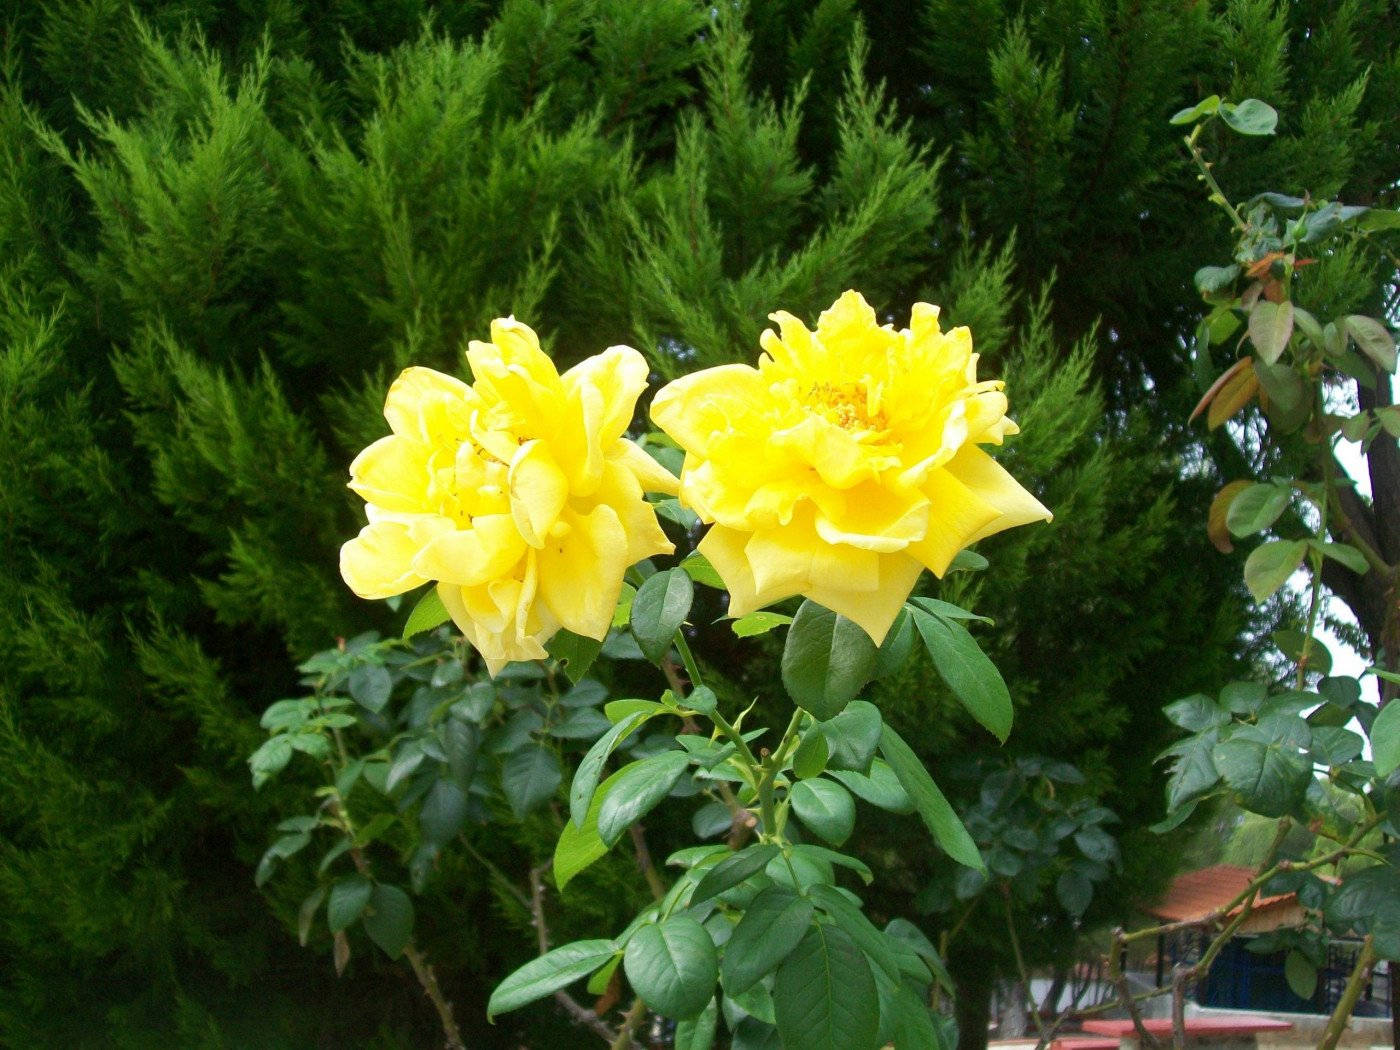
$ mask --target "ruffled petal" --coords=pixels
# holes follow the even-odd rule
[[[550,529],[555,524],[569,496],[568,480],[555,461],[548,446],[539,440],[527,442],[520,447],[511,462],[509,473],[509,487],[511,511],[519,533],[526,543],[535,548],[544,546]]]
[[[400,594],[426,583],[429,579],[414,571],[413,562],[419,548],[409,525],[392,521],[378,521],[365,526],[356,537],[343,545],[340,552],[340,570],[342,577],[354,593],[364,599],[381,599]]]
[[[461,586],[477,586],[510,572],[526,551],[526,545],[510,515],[497,514],[475,517],[468,528],[449,531],[436,536],[419,550],[413,561],[413,570],[423,577]]]
[[[996,516],[975,530],[967,542],[972,542],[1012,527],[1039,521],[1050,522],[1053,514],[985,452],[972,445],[961,450],[949,463],[946,470],[995,511]]]
[[[628,539],[618,515],[611,507],[600,505],[583,515],[569,509],[559,520],[569,528],[561,535],[554,535],[538,553],[541,597],[562,626],[576,634],[600,640],[606,637],[620,593],[623,576],[628,565]]]
[[[956,554],[976,538],[980,530],[996,519],[997,511],[945,469],[932,472],[921,490],[929,500],[929,523],[924,538],[908,547],[908,553],[941,577]]]

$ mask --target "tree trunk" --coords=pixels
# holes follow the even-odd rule
[[[986,1050],[988,1039],[988,1025],[991,1013],[991,1003],[995,980],[995,971],[986,964],[985,958],[969,954],[949,959],[956,992],[954,1011],[958,1029],[958,1050]]]

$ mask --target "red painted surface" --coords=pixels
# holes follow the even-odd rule
[[[1214,1036],[1221,1037],[1254,1035],[1259,1033],[1283,1031],[1293,1028],[1292,1022],[1273,1019],[1238,1017],[1237,1018],[1187,1018],[1184,1023],[1187,1037]],[[1081,1023],[1085,1031],[1114,1037],[1131,1036],[1135,1030],[1133,1022],[1129,1019],[1091,1019]],[[1144,1027],[1153,1035],[1171,1035],[1172,1023],[1169,1018],[1144,1019]]]
[[[1115,1037],[1072,1036],[1055,1039],[1051,1044],[1051,1050],[1118,1050],[1119,1040]]]

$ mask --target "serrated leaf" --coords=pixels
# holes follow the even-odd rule
[[[686,915],[674,915],[660,923],[641,926],[627,943],[623,964],[629,983],[650,1009],[674,1019],[681,1020],[698,1016],[711,1000],[719,973],[718,957],[711,937],[697,921]]]
[[[731,628],[736,636],[742,638],[755,637],[766,633],[780,626],[788,625],[793,622],[793,617],[765,610],[761,610],[740,617],[731,623]]]
[[[1230,712],[1219,705],[1211,698],[1203,694],[1194,694],[1168,704],[1163,711],[1171,722],[1193,733],[1209,728],[1222,726],[1230,722]]]
[[[939,846],[959,863],[978,870],[985,870],[985,865],[975,843],[956,814],[913,751],[889,725],[885,724],[882,729],[880,750]]]
[[[375,885],[368,879],[358,874],[341,877],[335,882],[330,891],[327,907],[327,919],[329,928],[332,933],[339,933],[359,919],[368,904]]]
[[[711,867],[700,880],[691,896],[692,908],[744,881],[765,868],[780,852],[779,847],[772,844],[757,844],[745,848]]]
[[[593,972],[608,961],[617,950],[616,942],[609,940],[585,940],[563,945],[522,966],[502,981],[493,992],[487,1006],[487,1019],[543,998]]]
[[[571,683],[577,684],[584,679],[602,649],[604,642],[561,629],[546,643],[546,650],[551,658],[562,664],[564,673]]]
[[[1237,537],[1252,535],[1270,527],[1288,506],[1291,498],[1291,490],[1288,486],[1269,483],[1248,484],[1235,495],[1229,505],[1225,520],[1228,530]]]
[[[610,847],[624,831],[648,812],[667,796],[690,764],[689,754],[682,750],[672,750],[628,764],[619,772],[616,782],[603,796],[597,819],[598,833],[604,844]]]
[[[915,607],[912,616],[940,677],[974,718],[1004,743],[1010,733],[1013,717],[1011,698],[1002,676],[968,631],[955,621]]]
[[[1397,365],[1397,354],[1395,342],[1387,328],[1371,317],[1353,314],[1346,317],[1344,323],[1348,333],[1361,351],[1365,355],[1386,373],[1394,373]]]
[[[632,633],[644,655],[653,662],[659,662],[671,645],[676,631],[681,627],[689,613],[694,595],[693,583],[690,575],[681,568],[655,573],[643,583],[633,600],[630,616]]]
[[[870,679],[874,672],[877,648],[863,629],[853,622],[807,599],[799,609],[787,634],[781,665],[783,683],[794,702],[812,713],[818,720],[825,721],[840,713]]]
[[[400,888],[390,885],[375,885],[361,922],[369,937],[392,959],[398,959],[412,939],[414,922],[414,907],[408,895]]]
[[[785,887],[770,886],[759,893],[748,906],[724,948],[721,971],[725,992],[732,997],[740,995],[783,962],[803,938],[812,921],[814,908],[810,900]]]
[[[1225,103],[1219,106],[1219,115],[1226,124],[1238,133],[1251,136],[1261,136],[1274,134],[1278,118],[1277,112],[1265,102],[1257,99],[1248,98],[1235,105]]]
[[[429,588],[418,600],[407,618],[403,631],[402,638],[407,640],[420,633],[434,629],[449,620],[450,616],[438,593],[436,585]]]
[[[1400,766],[1400,703],[1393,700],[1383,706],[1372,723],[1369,733],[1377,776],[1387,777]]]
[[[818,779],[800,781],[791,788],[790,795],[792,810],[805,826],[823,839],[837,845],[845,841],[854,829],[855,813],[854,803],[850,794],[844,787],[830,780]]]
[[[776,972],[773,993],[776,1024],[785,1047],[807,1050],[869,1050],[876,1045],[879,1025],[878,993],[870,966],[848,934],[833,925],[813,925]]]
[[[1292,302],[1275,303],[1266,299],[1260,299],[1250,311],[1248,325],[1250,339],[1260,357],[1267,363],[1271,365],[1278,361],[1286,347],[1292,334],[1294,322]]]
[[[914,805],[888,763],[878,758],[872,761],[868,775],[850,770],[831,770],[830,775],[843,784],[857,797],[882,809],[898,813],[909,813],[914,811]]]
[[[347,685],[348,691],[354,700],[371,712],[380,712],[389,701],[392,689],[392,680],[389,672],[381,665],[365,664],[356,667],[350,672]]]
[[[681,562],[679,567],[687,573],[695,582],[703,584],[717,590],[724,591],[728,589],[719,573],[704,555],[695,550]]]
[[[1245,808],[1264,816],[1277,817],[1287,814],[1300,802],[1311,779],[1311,763],[1298,754],[1295,748],[1281,744],[1260,728],[1245,725],[1214,747],[1212,755],[1216,767],[1229,787],[1236,792]]]
[[[607,853],[609,848],[599,836],[597,824],[599,811],[604,797],[614,786],[621,775],[620,770],[604,781],[594,793],[582,824],[578,825],[571,820],[565,822],[555,847],[552,866],[556,886],[562,892],[573,878]]]
[[[554,795],[562,779],[562,772],[558,756],[552,750],[536,744],[531,744],[512,754],[505,760],[502,770],[502,789],[515,817],[519,820]]]
[[[1257,602],[1263,602],[1279,589],[1300,568],[1307,551],[1307,542],[1302,540],[1271,540],[1254,549],[1246,560],[1244,571],[1244,582]]]

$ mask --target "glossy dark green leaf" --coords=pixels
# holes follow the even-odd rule
[[[607,853],[609,848],[602,840],[598,831],[598,818],[603,800],[615,786],[623,771],[619,770],[602,783],[594,794],[582,824],[577,826],[572,820],[566,821],[556,843],[552,866],[556,885],[562,892],[575,876]]]
[[[553,751],[538,744],[531,744],[512,754],[505,760],[502,770],[502,788],[513,813],[519,819],[544,802],[553,797],[562,780],[562,771],[558,757]]]
[[[825,721],[838,715],[867,683],[874,673],[877,649],[865,631],[853,622],[809,600],[803,603],[788,631],[782,659],[782,677],[784,685],[795,703],[809,711],[819,720]]]
[[[750,845],[710,868],[697,885],[691,899],[692,907],[744,881],[766,867],[780,852],[779,847],[772,844]]]
[[[587,940],[565,944],[522,966],[500,983],[493,992],[487,1006],[487,1019],[545,997],[587,975],[607,963],[617,950],[616,942],[609,940]]]
[[[653,705],[620,718],[612,728],[592,745],[578,765],[570,790],[570,811],[573,824],[582,827],[594,797],[603,768],[608,758],[616,747],[647,720],[654,711],[659,710],[659,705]]]
[[[835,717],[820,724],[820,729],[826,736],[830,752],[828,764],[832,769],[846,769],[864,772],[868,769],[879,744],[882,721],[878,708],[866,701],[854,700]]]
[[[806,1050],[871,1050],[876,1045],[879,1022],[877,990],[869,963],[847,933],[833,925],[814,925],[777,971],[772,992],[776,1022],[785,1047]]]
[[[739,995],[776,968],[800,942],[811,924],[814,912],[812,902],[785,887],[771,886],[759,893],[745,910],[724,949],[721,972],[726,993],[732,996]]]
[[[839,845],[849,837],[854,827],[855,809],[851,794],[842,786],[830,780],[819,778],[797,782],[790,790],[791,809],[807,828],[828,842]]]
[[[565,676],[573,683],[577,683],[584,679],[602,649],[601,641],[561,629],[547,643],[546,650],[552,658],[562,664]]]
[[[1167,804],[1169,813],[1175,811],[1180,807],[1209,791],[1220,780],[1220,774],[1214,763],[1214,749],[1218,739],[1218,731],[1210,730],[1181,743],[1173,749],[1177,759],[1168,778],[1167,791]]]
[[[392,679],[387,669],[382,666],[371,664],[363,664],[351,670],[348,680],[347,687],[350,694],[355,701],[371,712],[381,711],[389,701],[392,689]]]
[[[806,732],[793,755],[792,766],[794,775],[802,779],[808,779],[819,775],[826,767],[830,754],[830,749],[825,734],[815,725]]]
[[[359,919],[368,904],[374,889],[374,884],[362,875],[355,874],[342,877],[335,882],[330,891],[327,907],[327,915],[328,927],[332,933],[339,933]]]
[[[939,846],[959,863],[981,870],[986,869],[976,845],[963,824],[914,752],[889,725],[885,724],[882,729],[880,750]]]
[[[684,751],[674,749],[630,764],[621,770],[613,787],[604,795],[597,819],[598,833],[604,844],[610,846],[632,825],[666,797],[689,765],[689,755]]]
[[[676,631],[681,627],[689,613],[694,595],[694,586],[691,576],[681,568],[655,573],[642,584],[633,600],[630,616],[632,633],[645,656],[653,662],[659,662],[671,645]]]
[[[375,885],[362,918],[362,924],[369,937],[392,959],[397,959],[412,939],[414,923],[414,908],[409,896],[400,888],[390,885]]]
[[[430,788],[419,810],[420,831],[425,841],[441,846],[445,844],[459,832],[466,818],[467,806],[467,796],[460,786],[450,779],[438,779]]]
[[[673,915],[660,923],[641,926],[627,943],[623,964],[629,983],[650,1009],[673,1019],[681,1020],[698,1016],[711,1001],[719,974],[719,961],[711,936],[697,921],[686,915]]]
[[[1300,803],[1311,778],[1311,764],[1290,747],[1284,747],[1257,727],[1245,726],[1214,746],[1213,760],[1222,777],[1247,809],[1265,816],[1276,817],[1289,813]]]
[[[843,784],[857,797],[882,809],[898,813],[914,812],[914,804],[887,762],[877,758],[872,761],[868,775],[848,770],[831,770],[830,775]]]
[[[712,999],[697,1017],[681,1021],[677,1024],[672,1044],[673,1050],[712,1050],[716,1035],[719,1011],[716,1002]]]
[[[1214,727],[1218,727],[1228,724],[1230,720],[1230,712],[1219,705],[1211,698],[1203,694],[1194,694],[1167,705],[1164,709],[1164,713],[1171,722],[1193,733]]]
[[[914,621],[939,675],[972,716],[1004,743],[1010,733],[1013,715],[1010,695],[1002,676],[971,635],[960,623],[916,608],[913,613]]]

